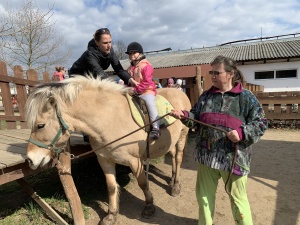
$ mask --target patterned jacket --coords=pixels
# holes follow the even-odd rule
[[[227,131],[233,130],[237,130],[241,140],[238,144],[238,153],[236,163],[234,167],[233,174],[241,176],[249,174],[250,170],[250,165],[252,153],[252,144],[256,143],[264,133],[267,128],[267,122],[262,107],[256,98],[249,90],[243,89],[239,82],[232,90],[223,94],[214,86],[200,96],[199,100],[195,105],[190,112],[183,111],[186,116],[214,126]],[[198,129],[196,137],[196,147],[194,153],[195,160],[211,168],[227,171],[230,171],[235,149],[235,144],[229,140],[224,132],[202,125],[186,119],[181,121],[187,126],[191,128],[197,125]]]

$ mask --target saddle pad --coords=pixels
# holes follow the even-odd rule
[[[145,119],[143,114],[141,110],[136,101],[133,100],[133,97],[126,93],[126,97],[128,101],[134,121],[141,127],[145,126]],[[158,113],[159,117],[163,116],[168,113],[174,108],[167,99],[160,95],[156,95],[156,106]],[[177,120],[173,117],[168,115],[169,116],[166,116],[160,120],[160,125],[161,127],[165,127],[170,125]]]

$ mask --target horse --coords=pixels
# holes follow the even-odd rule
[[[36,86],[29,95],[26,104],[26,120],[31,132],[27,150],[27,156],[30,168],[34,169],[48,165],[59,153],[69,140],[72,131],[85,133],[89,136],[90,144],[105,175],[109,197],[108,204],[108,214],[101,222],[106,225],[116,223],[119,206],[119,189],[116,179],[115,165],[120,164],[130,168],[144,194],[146,204],[142,213],[143,217],[150,218],[155,212],[152,194],[148,187],[143,162],[147,159],[146,148],[148,142],[150,158],[158,158],[169,152],[172,158],[172,175],[171,182],[173,195],[178,195],[180,191],[180,169],[188,133],[188,129],[180,120],[176,120],[170,125],[161,129],[161,135],[159,139],[147,142],[147,132],[139,127],[133,119],[125,94],[129,93],[129,88],[118,84],[111,80],[88,77],[78,75],[73,78],[67,79],[59,82],[45,83]],[[167,99],[174,108],[190,110],[191,104],[186,94],[176,88],[160,88],[157,93]],[[127,137],[107,146],[107,144],[135,130],[138,130]]]

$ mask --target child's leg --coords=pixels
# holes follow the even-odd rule
[[[144,100],[146,104],[149,114],[150,120],[151,122],[157,119],[158,117],[158,112],[156,108],[155,101],[156,96],[149,94],[143,94],[145,95],[140,95],[140,98]],[[152,124],[153,128],[160,130],[159,129],[159,121],[157,121]]]

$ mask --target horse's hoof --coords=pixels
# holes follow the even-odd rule
[[[117,221],[117,215],[110,214],[108,215],[102,220],[100,224],[103,225],[115,225]]]
[[[181,185],[179,184],[175,185],[172,187],[171,193],[171,196],[175,197],[179,195],[181,190]]]
[[[153,204],[149,205],[151,204],[147,205],[146,205],[142,213],[142,217],[148,219],[149,219],[153,216],[155,212],[155,208]]]

